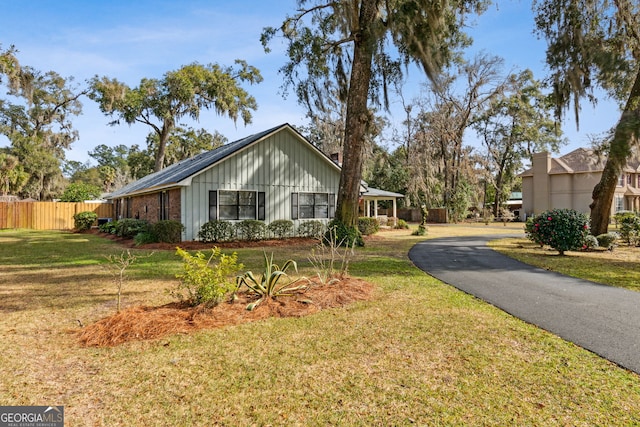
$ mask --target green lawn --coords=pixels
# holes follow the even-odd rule
[[[0,371],[0,402],[5,405],[64,405],[67,426],[261,425],[321,426],[330,425],[380,426],[401,425],[640,425],[640,377],[440,282],[415,268],[406,256],[410,247],[422,239],[403,231],[381,233],[355,254],[350,273],[376,285],[379,296],[374,300],[299,318],[275,319],[169,337],[153,341],[132,342],[113,348],[83,348],[78,345],[74,331],[115,311],[115,286],[102,266],[106,255],[122,252],[116,244],[92,235],[0,230]],[[158,305],[171,301],[165,290],[173,286],[180,264],[173,251],[157,252],[133,266],[123,294],[123,305],[149,304]],[[468,226],[430,227],[428,237],[522,230],[521,228]],[[303,274],[313,274],[307,260],[311,247],[273,248],[275,260],[298,259]],[[259,268],[263,249],[239,249],[239,258],[249,270]]]
[[[542,247],[524,238],[519,239],[501,239],[488,243],[493,249],[518,260],[535,266],[567,275],[617,287],[621,287],[640,292],[640,247],[630,246],[622,243],[612,251],[600,249],[588,251],[567,251],[564,256],[560,256],[558,252],[547,247]]]

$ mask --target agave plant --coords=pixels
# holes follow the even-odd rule
[[[265,269],[261,277],[257,278],[252,271],[248,271],[242,275],[237,277],[237,291],[244,285],[253,293],[259,296],[258,300],[247,305],[247,310],[253,310],[263,301],[267,298],[272,298],[280,296],[290,295],[299,290],[306,288],[306,285],[300,285],[298,284],[303,278],[291,280],[286,271],[292,267],[297,274],[297,263],[293,260],[287,260],[282,267],[273,263],[273,252],[269,258],[265,251],[264,255],[265,261]]]

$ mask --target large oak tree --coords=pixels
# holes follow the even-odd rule
[[[339,89],[337,93],[346,101],[346,110],[343,161],[335,218],[349,227],[355,228],[358,215],[358,204],[365,144],[365,136],[372,121],[369,102],[388,105],[388,84],[401,80],[408,64],[417,63],[431,79],[435,80],[441,67],[453,58],[457,48],[469,42],[461,31],[465,24],[464,18],[471,13],[482,12],[487,2],[483,0],[453,0],[444,2],[433,0],[340,0],[330,1],[298,0],[298,10],[286,18],[279,28],[265,28],[262,38],[266,50],[275,35],[282,35],[287,43],[288,62],[280,69],[285,77],[285,87],[294,86],[299,100],[314,99],[322,105],[322,97],[333,96],[335,86]]]
[[[30,67],[20,67],[6,55],[2,71],[9,77],[7,84],[9,98],[0,101],[0,133],[6,136],[11,143],[10,153],[19,159],[20,164],[29,176],[27,183],[21,190],[21,195],[42,200],[53,198],[61,191],[63,183],[61,165],[65,157],[65,152],[78,138],[78,132],[73,128],[72,119],[83,111],[80,99],[86,92],[77,88],[73,83],[73,77],[65,78],[52,71],[41,72]]]
[[[583,98],[596,102],[594,89],[604,90],[607,94],[620,102],[622,111],[619,121],[615,126],[605,167],[600,181],[593,190],[591,209],[591,232],[595,235],[607,232],[612,202],[618,178],[640,136],[640,4],[635,0],[539,0],[534,3],[538,32],[548,39],[547,62],[551,71],[550,79],[557,107],[556,114],[561,117],[563,112],[572,102],[577,123],[579,117],[580,103]]]
[[[89,96],[99,104],[103,113],[116,118],[110,124],[115,125],[123,121],[128,124],[142,123],[151,127],[158,137],[158,145],[156,153],[154,170],[158,171],[165,167],[165,160],[167,143],[172,132],[181,118],[186,117],[197,120],[203,109],[211,109],[220,115],[226,115],[235,122],[240,116],[245,124],[251,123],[251,110],[257,110],[257,103],[241,85],[244,81],[251,84],[261,82],[262,78],[258,69],[248,65],[245,61],[236,60],[237,69],[213,64],[208,65],[192,64],[184,66],[177,70],[166,73],[162,79],[142,79],[138,87],[132,88],[115,79],[95,76],[90,82],[91,92]]]

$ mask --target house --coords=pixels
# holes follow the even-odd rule
[[[115,203],[115,218],[138,218],[154,222],[167,219],[179,221],[184,225],[183,240],[196,240],[201,226],[211,220],[238,221],[248,219],[257,219],[267,223],[282,219],[292,220],[296,226],[307,220],[319,220],[326,223],[334,216],[341,169],[336,163],[309,142],[289,124],[283,124],[182,161],[140,179],[107,196]],[[362,201],[385,199],[392,199],[395,213],[395,197],[404,197],[395,193],[371,195],[366,189],[361,195]]]
[[[606,159],[598,155],[591,149],[579,148],[563,156],[553,159],[548,152],[534,154],[532,160],[532,167],[519,175],[522,179],[522,201],[521,220],[549,209],[562,208],[574,209],[589,214],[592,200],[592,193],[596,184],[600,181]],[[640,162],[635,155],[627,164],[620,175],[611,208],[612,215],[621,210],[627,210],[636,211],[640,210]]]

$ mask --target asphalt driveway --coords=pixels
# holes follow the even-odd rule
[[[409,257],[417,267],[440,280],[489,303],[523,320],[538,326],[599,355],[629,370],[640,373],[640,293],[573,278],[530,266],[498,253],[486,246],[487,241],[501,237],[510,237],[504,235],[444,238],[428,240],[417,244],[409,251]]]

